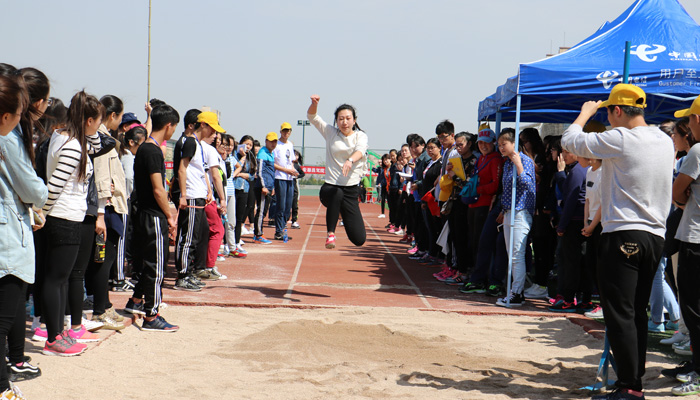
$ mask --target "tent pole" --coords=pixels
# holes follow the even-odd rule
[[[631,44],[630,40],[625,42],[625,47],[623,77],[623,83],[627,84],[628,82],[629,84],[629,70],[630,56]]]
[[[501,125],[502,115],[500,111],[499,110],[496,114],[495,127],[495,132],[497,136],[500,133],[501,129]]]
[[[511,196],[510,219],[508,222],[510,227],[510,234],[508,246],[508,252],[509,256],[508,260],[507,287],[507,306],[510,307],[510,296],[512,288],[511,278],[512,278],[514,240],[514,233],[515,229],[514,225],[516,196],[517,187],[516,186],[517,170],[513,166],[514,172],[512,176]],[[521,109],[521,95],[518,94],[516,100],[515,139],[515,151],[518,151],[519,145],[519,141]]]

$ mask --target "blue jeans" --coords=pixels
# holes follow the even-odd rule
[[[482,229],[477,252],[475,266],[468,282],[492,285],[502,285],[505,277],[507,267],[506,244],[504,246],[503,232],[498,230],[498,224],[496,220],[500,212],[498,206],[490,210]]]
[[[512,282],[511,293],[523,293],[526,274],[526,265],[525,256],[528,248],[527,243],[528,236],[532,222],[532,215],[526,210],[518,210],[514,212],[514,225],[510,226],[511,210],[505,212],[504,217],[504,233],[506,249],[509,246],[511,234],[513,235],[513,253],[508,255],[513,259],[512,274]]]
[[[667,257],[662,257],[653,280],[650,298],[651,312],[651,320],[656,323],[660,323],[664,322],[663,309],[665,307],[669,313],[670,321],[677,321],[680,317],[680,312],[678,302],[677,302],[673,292],[667,282],[666,282],[664,273],[667,262]]]
[[[275,179],[275,192],[276,206],[275,219],[276,231],[275,235],[282,235],[288,221],[291,215],[292,204],[294,196],[294,189],[293,180],[289,180]]]

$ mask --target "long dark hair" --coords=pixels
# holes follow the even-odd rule
[[[29,90],[20,70],[11,65],[2,63],[0,66],[0,75],[5,78],[2,85],[2,103],[0,107],[2,113],[9,112],[15,114],[19,108],[21,112],[20,126],[22,131],[24,146],[31,161],[34,165],[33,131],[33,119],[30,113],[30,108],[35,109],[30,100]],[[48,96],[48,90],[45,96]],[[43,76],[42,72],[38,72]]]
[[[38,122],[42,127],[37,131],[42,131],[36,144],[40,144],[51,136],[52,132],[59,127],[64,126],[67,122],[67,115],[68,109],[60,99],[52,97],[50,99],[50,104]]]
[[[249,173],[254,174],[257,170],[257,161],[256,157],[254,153],[255,144],[255,140],[252,136],[248,135],[244,135],[240,140],[239,144],[249,140],[254,144],[250,151],[246,151],[246,157],[249,161]]]
[[[100,103],[98,99],[82,90],[74,95],[69,106],[66,130],[70,139],[76,139],[80,145],[81,149],[81,157],[78,170],[78,176],[80,181],[84,180],[86,176],[87,154],[87,141],[85,133],[85,124],[89,118],[97,119],[103,115],[104,106]]]
[[[19,108],[23,107],[27,103],[24,103],[23,96],[24,89],[17,79],[4,75],[0,75],[0,116],[1,116],[7,113],[15,114]]]
[[[36,108],[35,103],[42,100],[48,101],[50,89],[50,84],[48,79],[44,73],[35,68],[27,67],[19,70],[25,85],[29,98],[28,108],[22,117],[20,124],[23,130],[25,143],[25,147],[30,155],[30,159],[34,162],[33,142],[34,128],[41,130],[44,128],[39,124],[34,124],[43,114],[40,110]]]
[[[356,116],[356,112],[355,108],[351,105],[347,104],[343,104],[338,107],[337,108],[334,113],[334,126],[336,125],[339,112],[344,110],[348,110],[351,111],[354,120],[356,121],[357,117]],[[354,123],[353,130],[355,130],[353,131],[362,130],[356,122]]]

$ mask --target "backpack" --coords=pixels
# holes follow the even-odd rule
[[[459,195],[463,204],[469,205],[474,203],[478,201],[479,195],[477,192],[477,188],[479,184],[479,178],[478,173],[482,170],[488,165],[493,158],[490,158],[479,170],[477,162],[477,168],[475,168],[471,176],[465,182]]]

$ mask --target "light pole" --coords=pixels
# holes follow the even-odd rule
[[[302,156],[305,160],[305,126],[309,126],[311,121],[307,120],[298,120],[297,123],[298,126],[302,126]]]

